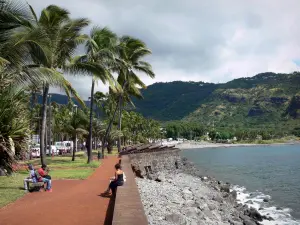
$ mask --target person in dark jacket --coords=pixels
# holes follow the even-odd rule
[[[124,173],[121,168],[121,166],[120,164],[116,164],[115,167],[115,176],[111,178],[110,183],[107,190],[103,193],[108,194],[109,194],[110,190],[112,191],[113,196],[115,196],[116,190],[118,186],[122,186],[124,183]]]

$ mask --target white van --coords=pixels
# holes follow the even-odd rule
[[[55,146],[58,151],[60,155],[66,154],[68,152],[68,148],[64,142],[55,142]]]
[[[31,152],[31,156],[34,158],[39,158],[40,156],[40,145],[38,144],[33,144],[35,145],[31,146],[30,150]]]
[[[62,142],[66,145],[67,149],[67,152],[70,153],[73,151],[74,144],[73,141],[64,141]]]
[[[53,155],[58,155],[59,154],[59,150],[55,147],[57,146],[51,145],[51,149],[49,152],[49,145],[48,145],[46,150],[46,154],[51,156],[53,152]]]

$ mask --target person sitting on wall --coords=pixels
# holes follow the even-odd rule
[[[48,170],[47,165],[43,164],[38,170],[36,174],[38,178],[38,179],[39,182],[43,182],[47,184],[46,191],[47,192],[52,192],[51,179],[52,178],[48,175],[49,169]]]
[[[115,167],[116,173],[115,171],[115,176],[111,178],[110,183],[107,190],[103,193],[105,194],[109,194],[110,190],[112,191],[112,195],[115,196],[117,187],[120,186],[122,186],[124,183],[124,177],[126,180],[124,172],[122,171],[121,166],[120,164],[116,164]]]
[[[24,188],[27,192],[28,188],[28,184],[29,182],[36,183],[37,181],[37,180],[36,176],[35,171],[32,164],[29,164],[28,167],[29,171],[29,175],[28,177],[24,179]]]

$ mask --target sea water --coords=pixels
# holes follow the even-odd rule
[[[276,221],[264,221],[263,224],[270,225],[276,224],[281,225],[300,225],[300,145],[275,145],[273,146],[239,147],[221,148],[193,149],[182,151],[182,155],[192,161],[205,174],[213,176],[218,179],[233,184],[233,188],[238,192],[238,201],[258,209],[261,214],[273,217]]]

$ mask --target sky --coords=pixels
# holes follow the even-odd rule
[[[129,35],[143,40],[152,51],[152,55],[146,58],[152,65],[156,76],[153,80],[141,74],[142,80],[148,85],[157,82],[168,82],[176,80],[189,81],[201,81],[219,83],[242,77],[253,76],[261,72],[289,73],[300,69],[300,15],[298,11],[300,4],[300,0],[184,0],[67,0],[27,0],[37,12],[48,5],[53,4],[66,8],[70,11],[72,18],[85,17],[90,19],[92,23],[89,29],[84,30],[88,34],[90,28],[95,25],[102,27],[107,26],[119,35]],[[67,77],[82,97],[86,100],[90,95],[91,77]],[[106,91],[107,87],[99,82],[96,90]]]

